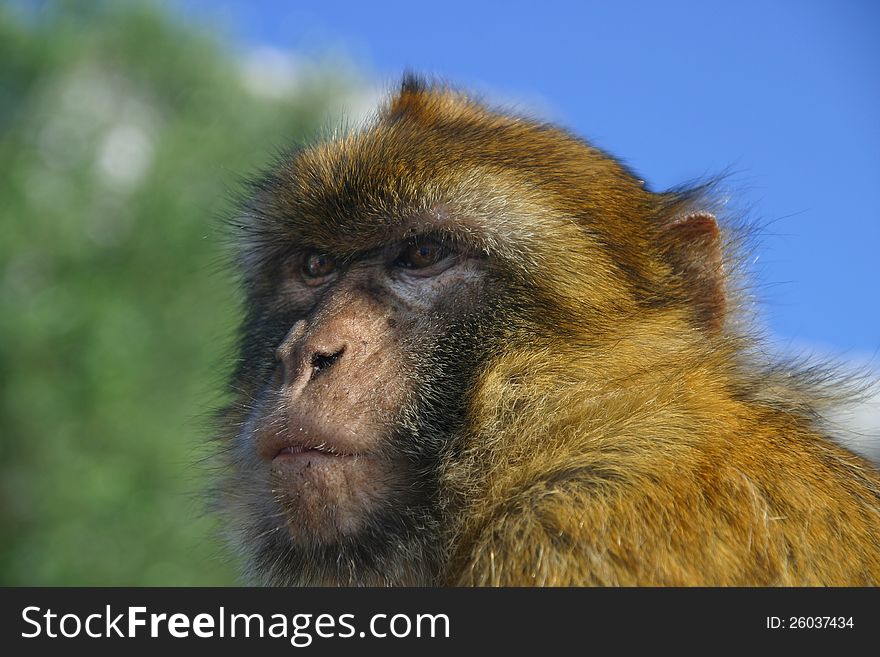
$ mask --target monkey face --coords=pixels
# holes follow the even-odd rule
[[[473,331],[473,320],[483,273],[483,258],[448,244],[440,237],[421,235],[345,256],[318,249],[300,249],[287,256],[276,270],[276,284],[260,312],[267,324],[274,326],[275,339],[258,338],[272,345],[254,403],[238,439],[239,450],[250,451],[246,475],[262,494],[265,517],[286,534],[292,545],[311,548],[358,541],[361,536],[400,522],[402,517],[426,505],[432,487],[423,473],[436,471],[435,462],[455,424],[450,418],[461,417],[464,391],[457,368],[469,358],[455,353]]]
[[[594,357],[575,348],[620,342],[619,335],[639,308],[638,294],[658,307],[659,279],[668,270],[630,243],[656,250],[643,209],[653,197],[612,161],[562,132],[499,116],[445,94],[416,98],[407,90],[361,132],[287,153],[252,186],[233,225],[246,300],[237,367],[230,384],[232,400],[222,414],[224,478],[217,499],[254,581],[275,584],[427,584],[442,581],[470,507],[489,483],[489,468],[503,468],[499,436],[510,435],[510,460],[541,436],[542,430],[501,431],[522,418],[543,417],[538,404],[553,408],[552,398],[539,394],[525,406],[522,390],[534,390],[534,364],[547,363],[550,381],[571,381],[565,360],[573,354],[592,365],[593,379],[608,377]],[[606,180],[595,195],[577,190]]]

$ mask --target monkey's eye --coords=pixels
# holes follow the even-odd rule
[[[303,262],[302,269],[303,278],[307,284],[318,284],[323,279],[336,271],[336,260],[327,254],[314,252],[307,255]]]
[[[394,265],[408,269],[417,270],[427,269],[439,263],[445,259],[451,254],[450,249],[435,240],[429,239],[421,239],[407,245],[396,261]]]

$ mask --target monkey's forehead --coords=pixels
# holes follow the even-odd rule
[[[242,219],[242,248],[260,261],[292,248],[315,248],[341,254],[353,254],[419,233],[439,233],[518,267],[538,267],[553,262],[563,262],[567,251],[593,252],[603,267],[599,246],[627,247],[609,255],[627,270],[636,271],[646,266],[636,254],[651,253],[657,216],[675,211],[678,197],[651,193],[615,159],[556,127],[494,112],[460,95],[441,90],[402,91],[370,125],[339,138],[318,143],[290,155],[260,181]]]
[[[495,113],[471,102],[440,94],[421,93],[414,98],[402,93],[373,124],[349,135],[305,148],[287,158],[260,183],[257,204],[265,218],[287,224],[289,228],[330,243],[341,237],[380,240],[409,229],[412,217],[423,216],[441,209],[471,218],[471,228],[490,228],[499,215],[516,204],[539,205],[544,209],[586,220],[592,214],[607,214],[637,201],[647,205],[654,199],[620,164],[602,152],[554,127]]]

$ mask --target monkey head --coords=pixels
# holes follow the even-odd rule
[[[710,215],[690,212],[694,199],[687,194],[654,195],[613,159],[561,130],[492,112],[456,93],[410,80],[372,124],[349,135],[293,151],[256,182],[234,226],[245,297],[238,364],[230,388],[234,399],[221,416],[227,471],[218,500],[256,581],[278,584],[423,584],[437,582],[455,541],[455,518],[477,485],[476,473],[494,464],[492,430],[501,414],[517,416],[517,398],[487,394],[487,380],[516,380],[516,371],[498,374],[507,354],[539,354],[550,377],[564,382],[574,359],[588,363],[594,346],[624,341],[635,323],[646,325],[645,315],[668,318],[655,326],[680,335],[717,332],[724,316],[717,228]],[[471,472],[456,487],[448,483],[463,469]],[[601,365],[594,363],[591,376],[603,379]]]

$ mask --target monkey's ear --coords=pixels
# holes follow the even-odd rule
[[[660,246],[668,262],[681,282],[684,293],[695,308],[695,319],[701,327],[713,332],[720,330],[724,322],[726,311],[726,298],[720,230],[714,215],[704,212],[697,212],[677,217],[663,226],[660,235]]]

